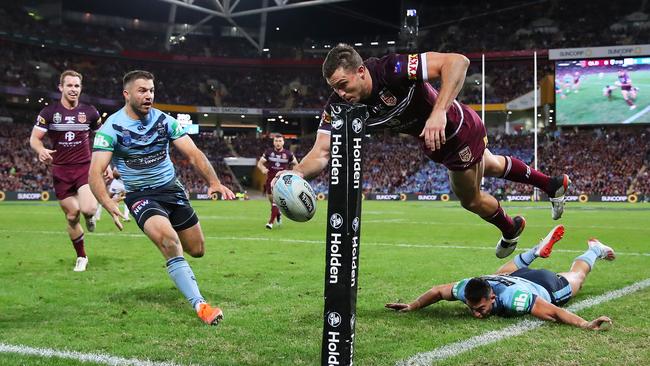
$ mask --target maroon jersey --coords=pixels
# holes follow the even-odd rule
[[[290,163],[294,160],[294,156],[292,152],[286,149],[278,151],[272,148],[264,152],[262,156],[266,161],[265,165],[268,170],[267,176],[267,180],[272,180],[279,171],[290,169]]]
[[[76,107],[72,109],[67,109],[59,102],[42,109],[37,118],[35,128],[46,131],[53,145],[52,149],[57,151],[53,155],[53,165],[61,165],[87,163],[91,160],[91,152],[89,138],[90,131],[98,129],[101,123],[99,113],[94,106],[81,103]]]
[[[372,80],[372,91],[370,97],[359,102],[368,106],[369,117],[366,122],[366,131],[370,134],[382,129],[389,129],[399,132],[417,136],[421,133],[432,111],[438,96],[438,91],[428,83],[427,67],[425,54],[389,54],[381,58],[372,58],[365,60],[364,64],[370,73]],[[446,139],[451,139],[457,134],[470,108],[454,100],[452,105],[447,112]],[[331,103],[346,103],[346,101],[333,92],[326,104],[318,131],[328,133],[331,129]]]

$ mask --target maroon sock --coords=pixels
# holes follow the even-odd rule
[[[488,216],[481,217],[486,221],[496,226],[502,233],[506,237],[511,236],[515,228],[513,219],[505,213],[499,203],[497,210],[492,214]]]
[[[272,206],[271,215],[270,219],[268,223],[270,224],[274,224],[273,223],[279,215],[279,209],[274,203]]]
[[[72,239],[72,243],[77,254],[77,257],[86,257],[86,255],[84,245],[84,234],[81,234],[78,238],[74,239]]]
[[[626,99],[626,103],[630,106],[634,105],[633,101],[630,99]]]
[[[502,178],[510,181],[522,183],[535,186],[550,195],[554,193],[548,193],[550,182],[552,178],[532,168],[517,158],[506,156],[506,168]]]

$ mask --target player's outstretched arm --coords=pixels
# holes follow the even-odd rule
[[[301,162],[292,168],[292,169],[301,175],[306,179],[310,179],[317,176],[327,167],[330,157],[330,145],[331,135],[324,133],[317,133],[316,140],[312,148],[307,155],[303,158]]]
[[[92,192],[98,201],[111,215],[115,224],[120,231],[124,228],[120,220],[122,214],[116,202],[111,199],[107,191],[105,181],[103,176],[107,169],[111,160],[113,153],[110,151],[93,151],[89,173],[89,184]]]
[[[227,187],[221,184],[212,165],[204,153],[197,148],[193,141],[189,136],[186,135],[173,141],[174,147],[178,148],[181,153],[188,159],[190,163],[209,184],[208,193],[210,195],[217,192],[221,194],[223,199],[231,200],[235,198],[234,193]]]
[[[265,165],[267,161],[267,159],[262,156],[258,161],[257,166],[260,171],[265,175],[268,173],[268,170]]]
[[[57,151],[45,148],[43,141],[46,132],[42,130],[35,127],[32,131],[30,138],[30,146],[38,155],[39,161],[43,162],[48,164],[52,162],[53,158],[51,155]]]
[[[452,293],[453,283],[435,286],[423,294],[414,301],[410,303],[387,303],[384,307],[396,310],[400,312],[405,312],[417,310],[443,300],[451,301],[455,300]]]
[[[605,316],[602,316],[591,321],[588,321],[573,313],[565,309],[556,306],[539,297],[537,297],[530,314],[542,320],[561,322],[565,324],[571,325],[585,329],[599,330],[605,327],[604,324],[611,325],[611,319]]]

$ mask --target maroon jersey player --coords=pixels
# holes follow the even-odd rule
[[[82,75],[75,71],[68,70],[61,73],[59,89],[62,94],[60,101],[44,108],[38,115],[30,139],[30,145],[37,154],[40,161],[47,164],[51,164],[55,194],[67,220],[67,230],[77,254],[77,259],[74,270],[78,272],[85,270],[88,262],[84,246],[84,233],[80,223],[80,213],[84,215],[88,231],[94,231],[95,225],[94,217],[97,207],[97,202],[90,190],[88,183],[88,174],[91,157],[89,134],[100,127],[101,119],[95,106],[79,103],[82,85]],[[51,149],[45,147],[43,140],[47,134],[51,144]]]
[[[266,225],[266,229],[272,229],[274,222],[281,223],[281,215],[279,209],[273,201],[272,196],[271,183],[279,171],[287,170],[299,163],[291,151],[284,148],[284,137],[281,135],[276,135],[273,139],[273,148],[266,150],[259,160],[257,166],[267,177],[264,187],[264,192],[267,196],[272,206],[270,219]]]
[[[513,218],[507,215],[493,196],[480,190],[481,181],[484,175],[530,184],[539,188],[551,196],[553,220],[560,218],[564,207],[564,194],[570,182],[566,175],[551,178],[533,169],[514,157],[493,155],[487,148],[486,130],[478,115],[470,108],[455,100],[463,84],[469,63],[467,58],[459,54],[430,52],[409,55],[389,54],[380,58],[371,58],[364,62],[353,47],[341,43],[329,52],[323,64],[323,76],[334,91],[325,107],[316,140],[312,149],[294,169],[300,175],[310,179],[327,167],[329,157],[331,118],[330,109],[331,103],[360,103],[368,106],[369,116],[366,122],[366,131],[370,133],[386,129],[419,137],[424,154],[434,161],[445,165],[449,171],[452,190],[460,200],[463,207],[499,228],[502,236],[497,245],[496,254],[500,259],[511,254],[525,226],[525,219],[520,216]],[[428,81],[439,78],[441,82],[440,90],[434,89]]]

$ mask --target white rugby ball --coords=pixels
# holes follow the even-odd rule
[[[278,206],[282,214],[294,221],[303,222],[310,220],[314,215],[316,211],[316,199],[314,191],[308,182],[299,176],[292,173],[285,173],[278,177],[272,190],[274,203]]]

